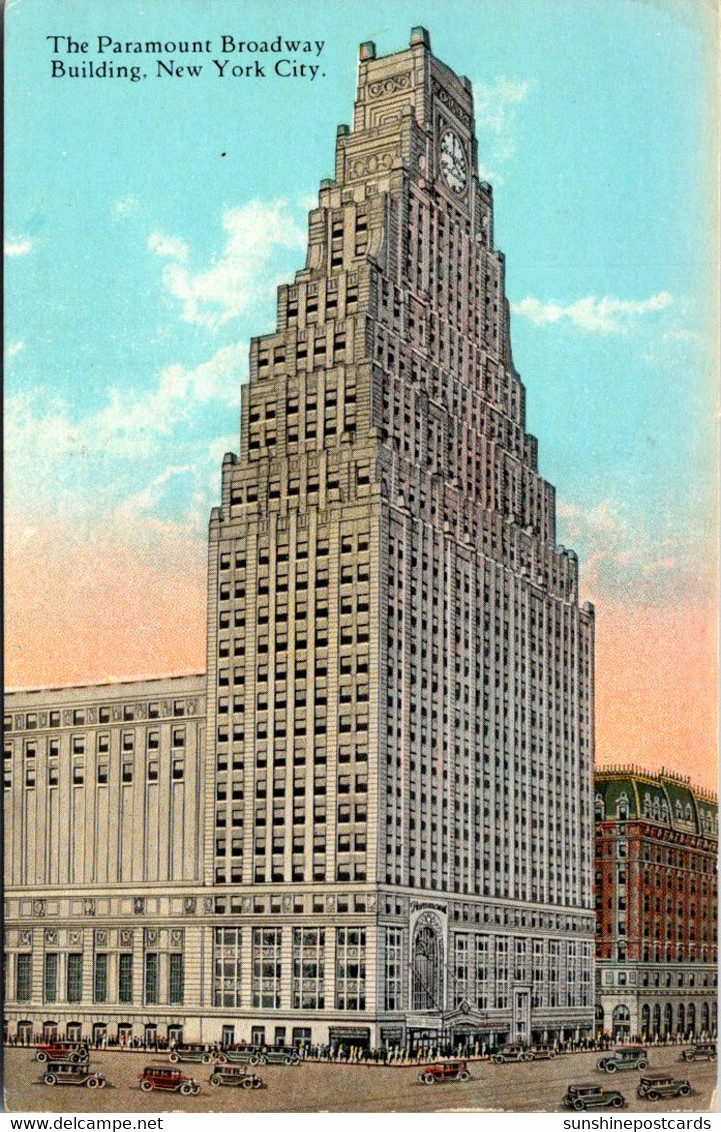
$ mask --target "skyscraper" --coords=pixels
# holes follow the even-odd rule
[[[538,473],[536,440],[525,431],[525,392],[512,360],[502,254],[494,249],[492,188],[478,179],[471,85],[432,56],[427,31],[415,27],[408,50],[377,59],[373,43],[362,44],[353,125],[337,128],[335,178],[323,182],[309,221],[307,266],[279,290],[277,331],[252,341],[249,384],[242,391],[240,453],[224,459],[221,502],[209,521],[208,676],[17,693],[8,698],[5,721],[7,1029],[21,1038],[38,1031],[115,1038],[363,1045],[540,1039],[592,1030],[593,609],[579,604],[576,555],[556,544],[554,490]]]
[[[216,929],[216,948],[253,954],[245,1000],[225,985],[217,957],[216,1006],[227,996],[246,1013],[309,1020],[326,1015],[336,1036],[361,1041],[455,1033],[535,1035],[591,1027],[593,678],[593,609],[579,606],[576,555],[556,544],[554,490],[537,472],[536,441],[525,430],[525,394],[511,356],[503,255],[494,249],[492,188],[478,179],[471,85],[432,56],[426,29],[414,28],[408,50],[378,60],[373,43],[362,43],[353,124],[337,128],[335,178],[324,181],[310,218],[306,267],[279,290],[277,330],[252,341],[249,384],[242,391],[240,455],[224,457],[222,499],[210,522],[208,628],[208,776],[205,882],[249,915],[233,929]]]

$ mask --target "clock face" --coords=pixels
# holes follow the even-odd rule
[[[468,168],[466,154],[463,144],[457,134],[451,130],[447,130],[442,136],[440,146],[441,170],[446,183],[454,192],[459,193],[465,189],[468,178]]]

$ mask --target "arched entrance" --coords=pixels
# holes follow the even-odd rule
[[[701,1007],[701,1028],[703,1035],[708,1035],[710,1028],[709,1006],[707,1002],[704,1002]]]
[[[690,1003],[688,1006],[687,1023],[687,1028],[691,1036],[696,1036],[696,1007],[694,1003]]]
[[[443,942],[441,925],[437,918],[429,913],[424,913],[417,921],[414,932],[411,956],[412,980],[412,1009],[422,1011],[443,1011]]]
[[[623,1004],[615,1007],[612,1020],[613,1026],[612,1037],[617,1040],[621,1040],[630,1035],[630,1011],[627,1005]]]
[[[673,1032],[673,1005],[667,1002],[664,1012],[665,1019],[664,1024],[664,1036],[671,1036]]]
[[[641,1037],[644,1041],[648,1040],[650,1033],[650,1007],[648,1004],[644,1004],[641,1013]]]
[[[685,1007],[683,1003],[678,1005],[677,1026],[677,1031],[682,1037],[685,1033]]]

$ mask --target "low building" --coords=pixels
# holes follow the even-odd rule
[[[692,786],[690,780],[663,770],[657,775],[632,765],[597,769],[595,779],[595,887],[597,920],[596,1031],[620,1039],[637,1037],[643,1040],[715,1035],[717,1024],[717,934],[718,930],[717,879],[718,824],[717,796]]]

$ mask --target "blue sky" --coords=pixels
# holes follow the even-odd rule
[[[322,177],[332,172],[336,124],[351,121],[358,42],[373,38],[381,54],[406,47],[412,24],[428,26],[435,54],[474,83],[480,167],[495,187],[495,242],[506,254],[515,363],[528,389],[528,426],[539,438],[541,471],[558,487],[560,540],[578,548],[590,596],[629,605],[708,600],[713,583],[716,255],[716,23],[710,5],[679,0],[457,0],[445,3],[350,3],[159,0],[16,0],[7,7],[5,424],[8,520],[18,548],[36,535],[40,511],[71,560],[113,527],[148,556],[176,551],[201,561],[209,509],[217,500],[221,453],[237,446],[240,383],[246,375],[249,337],[273,328],[275,286],[303,265],[307,215]],[[317,80],[216,77],[212,62],[224,33],[238,40],[292,38],[324,41]],[[198,78],[158,78],[153,56],[96,54],[99,34],[121,41],[211,39],[213,47]],[[52,78],[51,59],[141,64],[147,80]],[[52,51],[52,34],[90,42],[86,57]],[[235,54],[232,64],[262,58]]]

